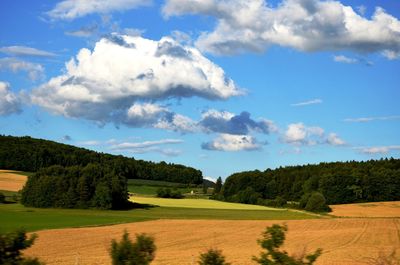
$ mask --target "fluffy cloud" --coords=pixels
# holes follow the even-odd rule
[[[398,58],[400,54],[400,21],[395,17],[387,13],[383,9],[378,7],[370,19],[354,11],[352,7],[343,5],[338,1],[304,0],[284,0],[275,7],[268,6],[264,0],[255,0],[251,1],[243,0],[224,1],[220,0],[199,1],[195,0],[168,0],[163,8],[163,12],[166,17],[188,14],[199,14],[212,16],[217,19],[216,28],[211,32],[203,32],[195,44],[202,50],[218,54],[230,54],[248,50],[258,52],[263,51],[270,45],[278,45],[295,48],[301,51],[344,50],[350,50],[362,53],[382,52],[384,56],[391,59]]]
[[[10,55],[17,56],[26,56],[45,57],[52,57],[56,56],[56,54],[49,52],[30,47],[22,46],[8,46],[6,47],[0,47],[0,52]]]
[[[183,141],[178,139],[164,139],[160,140],[154,141],[134,142],[115,143],[109,148],[114,151],[127,151],[133,153],[140,153],[157,152],[167,156],[174,156],[178,155],[182,152],[179,150],[168,148],[163,148],[160,146],[169,145],[174,145],[183,143]]]
[[[392,120],[396,120],[400,119],[400,116],[398,115],[394,116],[388,116],[374,117],[370,117],[352,118],[348,118],[343,121],[350,122],[363,122],[380,121]]]
[[[245,135],[236,135],[226,134],[222,134],[212,141],[208,142],[202,144],[202,148],[206,150],[230,151],[250,151],[257,150],[261,149],[261,148],[264,143],[259,143],[253,136]]]
[[[315,126],[311,127],[306,126],[302,123],[295,123],[293,124],[289,124],[287,129],[283,135],[282,140],[287,143],[297,145],[309,145],[326,144],[338,146],[341,145],[345,145],[345,141],[342,140],[338,135],[334,133],[330,133],[326,137],[324,129]]]
[[[203,56],[197,49],[181,45],[172,39],[164,36],[160,41],[155,41],[136,36],[128,36],[113,34],[97,42],[93,50],[81,49],[77,56],[67,63],[65,74],[56,77],[32,91],[31,101],[55,113],[70,117],[81,117],[103,123],[112,121],[117,122],[135,120],[135,106],[131,111],[131,117],[127,116],[132,105],[140,101],[151,101],[190,97],[196,96],[214,100],[223,99],[242,94],[233,81],[227,78],[223,70]],[[161,110],[158,110],[157,115],[161,115]],[[180,117],[176,118],[181,121]]]
[[[10,90],[9,84],[5,82],[0,81],[0,116],[1,116],[9,115],[15,113],[20,113],[21,111],[21,103],[17,96],[13,93]]]
[[[130,107],[127,112],[127,117],[124,123],[133,127],[151,127],[182,132],[192,132],[196,131],[197,127],[196,123],[189,118],[171,111],[168,108],[160,106],[156,104],[146,103],[142,104],[135,104]]]
[[[142,6],[150,5],[153,2],[150,0],[115,0],[111,1],[107,0],[92,0],[88,1],[82,0],[65,0],[60,2],[51,10],[46,13],[50,18],[55,19],[72,20],[76,18],[82,17],[94,13],[99,13],[103,14],[108,13],[115,11],[122,11],[136,8]]]
[[[14,58],[0,58],[0,70],[6,70],[11,71],[15,73],[20,71],[27,72],[29,78],[33,81],[44,77],[44,69],[42,65],[25,61]]]
[[[308,106],[306,105],[321,104],[323,101],[320,99],[313,99],[311,100],[310,100],[302,102],[291,104],[291,106],[295,107]]]
[[[400,151],[400,146],[377,146],[373,147],[367,147],[355,148],[359,150],[359,152],[364,154],[371,155],[379,154],[383,155],[393,151]]]
[[[199,124],[203,128],[207,131],[211,132],[215,132],[227,134],[244,135],[252,131],[258,132],[262,133],[267,134],[271,132],[275,132],[277,128],[273,122],[268,120],[262,119],[260,121],[256,121],[250,118],[250,113],[246,112],[243,112],[238,115],[229,112],[223,111],[222,112],[215,110],[209,110],[203,113],[202,118]]]
[[[326,141],[327,144],[337,146],[345,145],[346,143],[345,141],[340,138],[339,137],[338,135],[334,133],[330,133],[327,138]]]

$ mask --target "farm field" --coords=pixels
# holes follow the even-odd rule
[[[206,209],[196,208],[156,207],[145,209],[135,209],[127,211],[96,210],[68,209],[51,209],[31,208],[25,207],[19,204],[0,204],[0,232],[5,232],[14,230],[23,226],[28,231],[34,231],[46,229],[89,226],[96,226],[161,219],[209,219],[213,220],[217,219],[234,220],[278,220],[301,219],[310,219],[318,217],[301,212],[268,210],[251,210],[251,208],[238,210],[226,209]]]
[[[293,254],[300,254],[305,247],[309,252],[319,248],[323,248],[323,254],[318,260],[316,264],[322,265],[329,264],[367,264],[370,258],[378,257],[380,251],[389,253],[394,249],[400,250],[399,232],[400,224],[400,219],[346,219],[337,219],[296,220],[282,221],[242,221],[212,220],[160,220],[100,227],[38,231],[39,238],[33,247],[28,250],[26,254],[36,255],[48,264],[77,264],[110,264],[108,251],[111,239],[119,239],[126,228],[133,238],[135,233],[147,233],[155,237],[157,248],[156,258],[152,265],[166,265],[195,264],[200,252],[204,251],[211,247],[221,248],[228,261],[235,265],[252,264],[251,259],[252,255],[258,255],[261,250],[256,241],[267,226],[277,223],[287,223],[289,228],[284,249]]]
[[[342,217],[400,217],[400,201],[393,201],[391,202],[375,202],[365,203],[351,204],[335,205],[331,205],[332,211],[331,215]]]
[[[13,191],[19,191],[24,185],[28,177],[21,172],[8,170],[0,170],[0,190]]]

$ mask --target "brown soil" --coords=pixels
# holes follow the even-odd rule
[[[0,190],[15,191],[19,191],[24,185],[27,179],[27,177],[23,175],[18,174],[18,172],[16,172],[8,170],[0,170]]]
[[[135,233],[147,233],[155,237],[157,248],[156,258],[152,265],[181,265],[196,264],[199,254],[211,247],[221,248],[228,261],[235,265],[256,264],[250,260],[253,255],[258,255],[261,250],[256,241],[267,226],[283,221],[233,221],[199,220],[158,220],[101,227],[49,230],[38,232],[39,238],[32,248],[28,250],[25,254],[37,256],[48,264],[111,264],[108,251],[112,239],[120,239],[123,231],[127,229],[132,238]],[[390,253],[394,249],[400,250],[400,219],[345,219],[293,220],[287,222],[289,230],[284,248],[291,254],[301,254],[304,249],[309,252],[319,248],[323,248],[323,254],[318,260],[317,264],[364,264],[368,261],[367,257],[377,257],[380,252]]]
[[[400,217],[400,201],[394,201],[392,202],[381,202],[363,203],[355,204],[333,205],[331,206],[332,210],[333,210],[331,214],[336,216],[345,217]]]

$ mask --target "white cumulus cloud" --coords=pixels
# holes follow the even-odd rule
[[[232,80],[226,77],[224,71],[205,57],[195,48],[181,45],[169,37],[165,37],[158,41],[146,39],[139,36],[130,36],[113,34],[98,41],[92,51],[84,48],[79,51],[78,55],[67,63],[65,74],[54,77],[31,92],[31,102],[49,110],[54,113],[70,117],[80,117],[104,123],[134,120],[139,107],[134,107],[138,101],[149,101],[166,100],[172,98],[183,98],[197,96],[212,100],[223,99],[243,94]],[[166,110],[158,109],[156,115]],[[177,117],[177,122],[182,121],[181,117]]]
[[[104,14],[116,11],[122,11],[136,8],[142,6],[150,5],[153,2],[150,0],[111,0],[113,1],[105,0],[65,0],[60,2],[51,10],[46,13],[51,19],[71,20],[88,15],[93,13],[97,13]]]
[[[308,145],[327,144],[336,146],[345,145],[345,141],[341,139],[338,135],[334,133],[329,133],[326,137],[325,131],[323,128],[315,126],[307,126],[302,123],[294,123],[288,125],[287,129],[281,139],[286,143],[297,145]]]
[[[11,114],[16,113],[20,113],[21,111],[21,104],[20,100],[14,93],[10,91],[10,87],[8,83],[6,82],[0,81],[0,116],[10,115]]]
[[[279,45],[294,48],[301,51],[326,51],[349,50],[364,53],[380,52],[389,59],[399,58],[400,52],[400,23],[399,19],[389,14],[378,6],[370,19],[357,12],[350,6],[345,5],[338,1],[306,0],[283,0],[274,7],[270,6],[263,0],[234,0],[230,1],[216,0],[201,1],[197,0],[167,0],[163,8],[163,13],[165,17],[189,14],[196,14],[212,16],[216,18],[216,26],[213,31],[202,33],[196,42],[197,47],[205,51],[218,54],[231,54],[249,50],[258,52],[263,51],[271,45]]]

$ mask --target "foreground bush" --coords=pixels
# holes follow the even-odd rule
[[[155,255],[156,248],[153,238],[144,234],[136,235],[136,241],[134,244],[129,238],[129,232],[125,231],[122,238],[120,242],[113,240],[111,244],[111,250],[110,252],[112,260],[112,265],[148,265],[154,259]]]
[[[202,253],[200,256],[200,259],[198,263],[200,265],[230,265],[230,263],[225,262],[225,257],[223,256],[221,251],[217,249],[209,249],[206,253]]]
[[[6,234],[0,234],[0,264],[9,265],[44,265],[37,258],[33,258],[25,257],[22,255],[21,251],[28,248],[32,246],[36,238],[35,234],[28,239],[24,230],[19,230],[14,232]]]
[[[287,225],[283,226],[275,224],[270,227],[267,227],[262,239],[257,241],[260,245],[265,251],[261,253],[259,258],[257,257],[253,257],[253,260],[260,264],[265,265],[309,265],[314,264],[317,258],[321,255],[322,251],[321,249],[317,249],[314,253],[297,257],[291,256],[285,251],[279,249],[283,244],[285,240],[285,234],[287,231]]]

